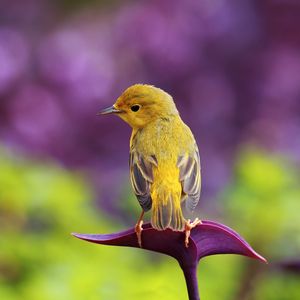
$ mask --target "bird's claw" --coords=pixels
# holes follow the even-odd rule
[[[190,219],[188,219],[185,225],[185,247],[188,248],[189,244],[189,239],[191,232],[191,230],[195,227],[200,224],[202,224],[201,220],[200,220],[197,218],[191,223]]]
[[[143,224],[143,220],[140,220],[135,226],[135,231],[137,236],[139,247],[142,248],[142,244],[141,235],[143,230],[142,226]]]

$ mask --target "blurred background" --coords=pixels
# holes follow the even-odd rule
[[[71,231],[104,233],[127,228],[136,222],[140,209],[130,187],[128,165],[130,127],[115,117],[95,117],[98,110],[112,104],[125,88],[134,83],[149,83],[164,89],[173,96],[184,120],[192,129],[199,145],[202,163],[203,188],[197,215],[224,223],[239,232],[254,248],[268,259],[270,264],[266,266],[249,259],[231,255],[210,257],[202,260],[198,268],[200,290],[203,299],[242,300],[300,300],[300,183],[300,2],[293,0],[217,0],[114,1],[96,0],[0,0],[0,298],[5,300],[143,299],[187,299],[183,276],[175,260],[135,249],[101,247],[84,243],[70,236]]]

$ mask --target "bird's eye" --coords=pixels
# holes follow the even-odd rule
[[[131,109],[133,112],[137,112],[140,108],[140,105],[133,105],[132,107],[131,105]]]

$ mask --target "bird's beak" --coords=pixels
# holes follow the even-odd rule
[[[103,115],[110,114],[119,113],[123,111],[117,109],[113,106],[106,108],[98,112],[97,115]]]

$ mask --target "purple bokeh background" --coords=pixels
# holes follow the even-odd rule
[[[128,148],[130,128],[115,117],[98,119],[96,112],[101,108],[111,105],[123,90],[133,83],[147,83],[156,85],[170,93],[174,98],[183,118],[193,131],[198,142],[202,158],[203,182],[203,197],[213,197],[230,179],[232,160],[240,146],[246,143],[257,144],[273,151],[283,152],[299,163],[300,138],[300,2],[291,0],[281,1],[262,0],[258,1],[209,1],[178,0],[152,1],[115,1],[110,5],[100,1],[69,10],[64,5],[69,1],[31,0],[0,0],[0,143],[26,154],[41,159],[54,158],[67,167],[86,170],[99,192],[99,199],[116,198],[122,189],[116,187],[115,182],[128,180]],[[114,201],[105,203],[113,209]]]

